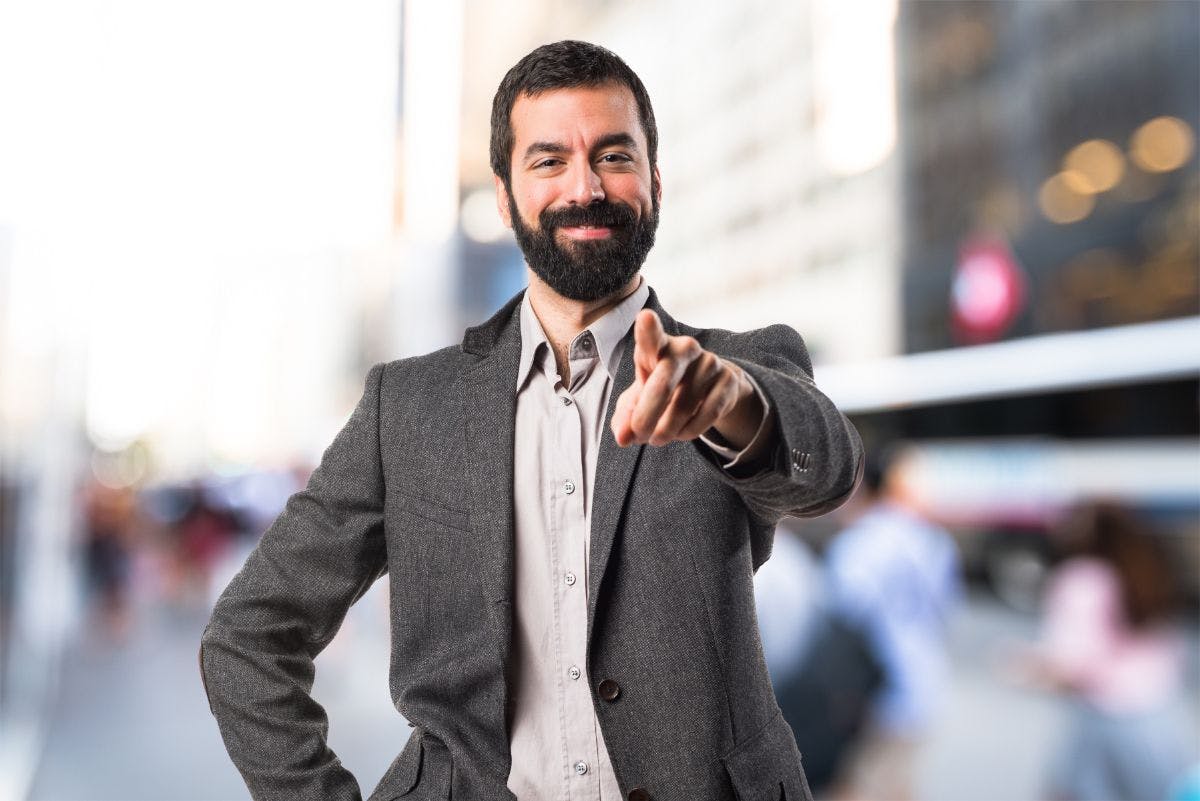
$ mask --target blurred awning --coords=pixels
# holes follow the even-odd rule
[[[1180,319],[1018,339],[1005,342],[899,356],[869,362],[821,366],[816,369],[817,384],[845,413],[859,413],[993,397],[1033,394],[1119,384],[1131,384],[1200,376],[1200,316]]]

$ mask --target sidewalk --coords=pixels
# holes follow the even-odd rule
[[[143,606],[126,644],[114,644],[94,635],[68,649],[58,702],[29,797],[32,801],[229,801],[250,797],[228,757],[204,696],[198,670],[197,649],[208,610],[175,611]],[[352,610],[343,629],[318,660],[314,693],[330,716],[330,745],[369,793],[408,737],[410,728],[390,704],[387,681],[386,581],[379,583]]]
[[[143,606],[129,641],[121,647],[94,636],[70,649],[43,757],[35,776],[31,801],[222,801],[248,798],[244,785],[229,760],[202,691],[197,664],[197,646],[208,610],[177,611]],[[1033,619],[1007,609],[989,597],[975,595],[957,619],[952,632],[953,675],[945,712],[917,764],[919,797],[931,801],[1030,801],[1039,798],[1043,771],[1064,720],[1062,703],[1056,697],[1004,684],[996,677],[994,659],[1003,643],[1032,633]],[[314,694],[325,706],[330,718],[330,743],[368,795],[407,738],[411,729],[393,709],[388,694],[388,629],[386,579],[375,586],[351,611],[341,632],[318,660]],[[1191,687],[1196,687],[1196,665],[1190,671]]]

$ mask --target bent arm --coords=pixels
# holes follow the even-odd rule
[[[777,325],[734,337],[713,346],[714,351],[738,365],[750,375],[766,397],[772,418],[773,439],[760,459],[756,459],[752,469],[740,471],[723,470],[719,457],[703,446],[697,450],[718,469],[719,478],[736,489],[762,528],[773,529],[782,516],[813,517],[832,511],[848,499],[862,477],[863,447],[856,429],[813,382],[809,358],[801,337],[789,326]]]
[[[315,659],[337,632],[348,609],[387,568],[383,526],[384,489],[378,438],[380,386],[384,365],[375,365],[368,374],[365,391],[351,417],[327,449],[304,490],[295,494],[219,599],[201,641],[200,667],[209,703],[231,757],[255,799],[360,799],[359,785],[326,744],[328,722],[324,710],[311,696]]]

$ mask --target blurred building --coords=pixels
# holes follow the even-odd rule
[[[1195,3],[1087,1],[1037,3],[985,2],[910,3],[903,5],[898,28],[903,171],[905,351],[915,352],[1007,338],[1194,316],[1200,311],[1198,288],[1200,181],[1194,156],[1200,113],[1198,37],[1200,9]],[[1018,275],[1011,290],[992,285],[1005,277],[968,269],[972,255],[990,258],[990,243]],[[988,303],[994,293],[997,306],[990,322]]]
[[[36,312],[39,289],[46,287],[30,274],[14,269],[15,232],[0,220],[0,798],[17,797],[40,746],[46,717],[55,699],[57,671],[66,635],[78,619],[77,557],[74,538],[81,514],[76,504],[77,476],[87,454],[79,424],[84,371],[79,342],[57,342],[52,335],[56,321]]]
[[[930,502],[968,534],[963,540],[1016,595],[1028,596],[1039,577],[1047,527],[1066,506],[1082,497],[1107,496],[1126,501],[1155,518],[1187,566],[1200,565],[1200,291],[1200,176],[1195,155],[1200,124],[1200,6],[1188,2],[902,3],[897,30],[903,232],[902,288],[904,357],[864,364],[831,366],[819,378],[873,442],[903,437],[924,442]]]
[[[21,798],[57,698],[63,654],[87,629],[85,488],[97,483],[125,492],[148,481],[311,461],[320,455],[359,396],[366,368],[385,353],[378,326],[396,258],[390,244],[399,14],[396,0],[374,0],[349,7],[324,3],[293,9],[265,2],[230,8],[130,3],[6,4],[0,7],[0,329],[0,798]],[[114,472],[99,465],[97,454],[140,453],[135,470]]]

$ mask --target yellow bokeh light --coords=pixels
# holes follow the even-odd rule
[[[1087,217],[1094,207],[1095,202],[1091,193],[1081,193],[1072,187],[1073,178],[1069,178],[1063,173],[1059,173],[1045,181],[1039,191],[1039,205],[1045,217],[1051,221],[1060,224],[1067,224],[1077,222]]]
[[[1119,182],[1125,171],[1125,160],[1121,151],[1114,143],[1101,139],[1094,139],[1082,143],[1071,150],[1063,160],[1064,180],[1068,181],[1074,191],[1080,194],[1094,194],[1109,190]]]
[[[1140,127],[1131,137],[1130,156],[1137,165],[1148,172],[1162,173],[1178,169],[1190,159],[1194,148],[1195,134],[1187,123],[1175,117],[1163,116],[1151,120]]]
[[[1069,186],[1071,190],[1081,195],[1092,195],[1097,193],[1097,189],[1092,179],[1085,174],[1077,170],[1066,169],[1058,174],[1064,182]]]

